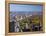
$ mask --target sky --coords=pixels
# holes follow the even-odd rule
[[[22,12],[20,11],[29,12],[37,11],[41,12],[42,10],[42,6],[40,5],[33,5],[29,4],[25,5],[19,4],[10,4],[10,12]]]

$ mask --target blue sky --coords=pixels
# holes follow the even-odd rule
[[[32,11],[37,11],[41,12],[42,10],[42,6],[38,5],[28,5],[16,4],[10,4],[10,12],[16,12],[23,11],[30,12],[28,11],[34,12]]]

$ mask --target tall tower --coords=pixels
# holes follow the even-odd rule
[[[15,24],[14,22],[15,26],[15,32],[19,32],[19,28],[20,26],[19,25],[18,18],[19,17],[15,16]]]

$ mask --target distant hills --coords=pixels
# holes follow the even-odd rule
[[[31,15],[42,15],[42,12],[25,12],[21,11],[23,12],[10,12],[10,16],[17,16],[15,15],[20,16],[21,16],[28,15],[26,16]]]

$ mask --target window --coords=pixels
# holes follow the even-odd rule
[[[29,33],[34,32],[32,33],[36,32],[34,33],[44,32],[44,24],[43,26],[44,22],[43,23],[44,19],[44,15],[43,17],[44,13],[44,3],[42,3],[36,2],[38,3],[34,2],[30,3],[31,2],[7,2],[6,7],[6,11],[7,9],[6,13],[6,17],[7,21],[6,19],[7,24],[6,22],[7,26],[6,24],[7,31],[6,29],[7,33],[20,33],[18,34],[23,33]]]

